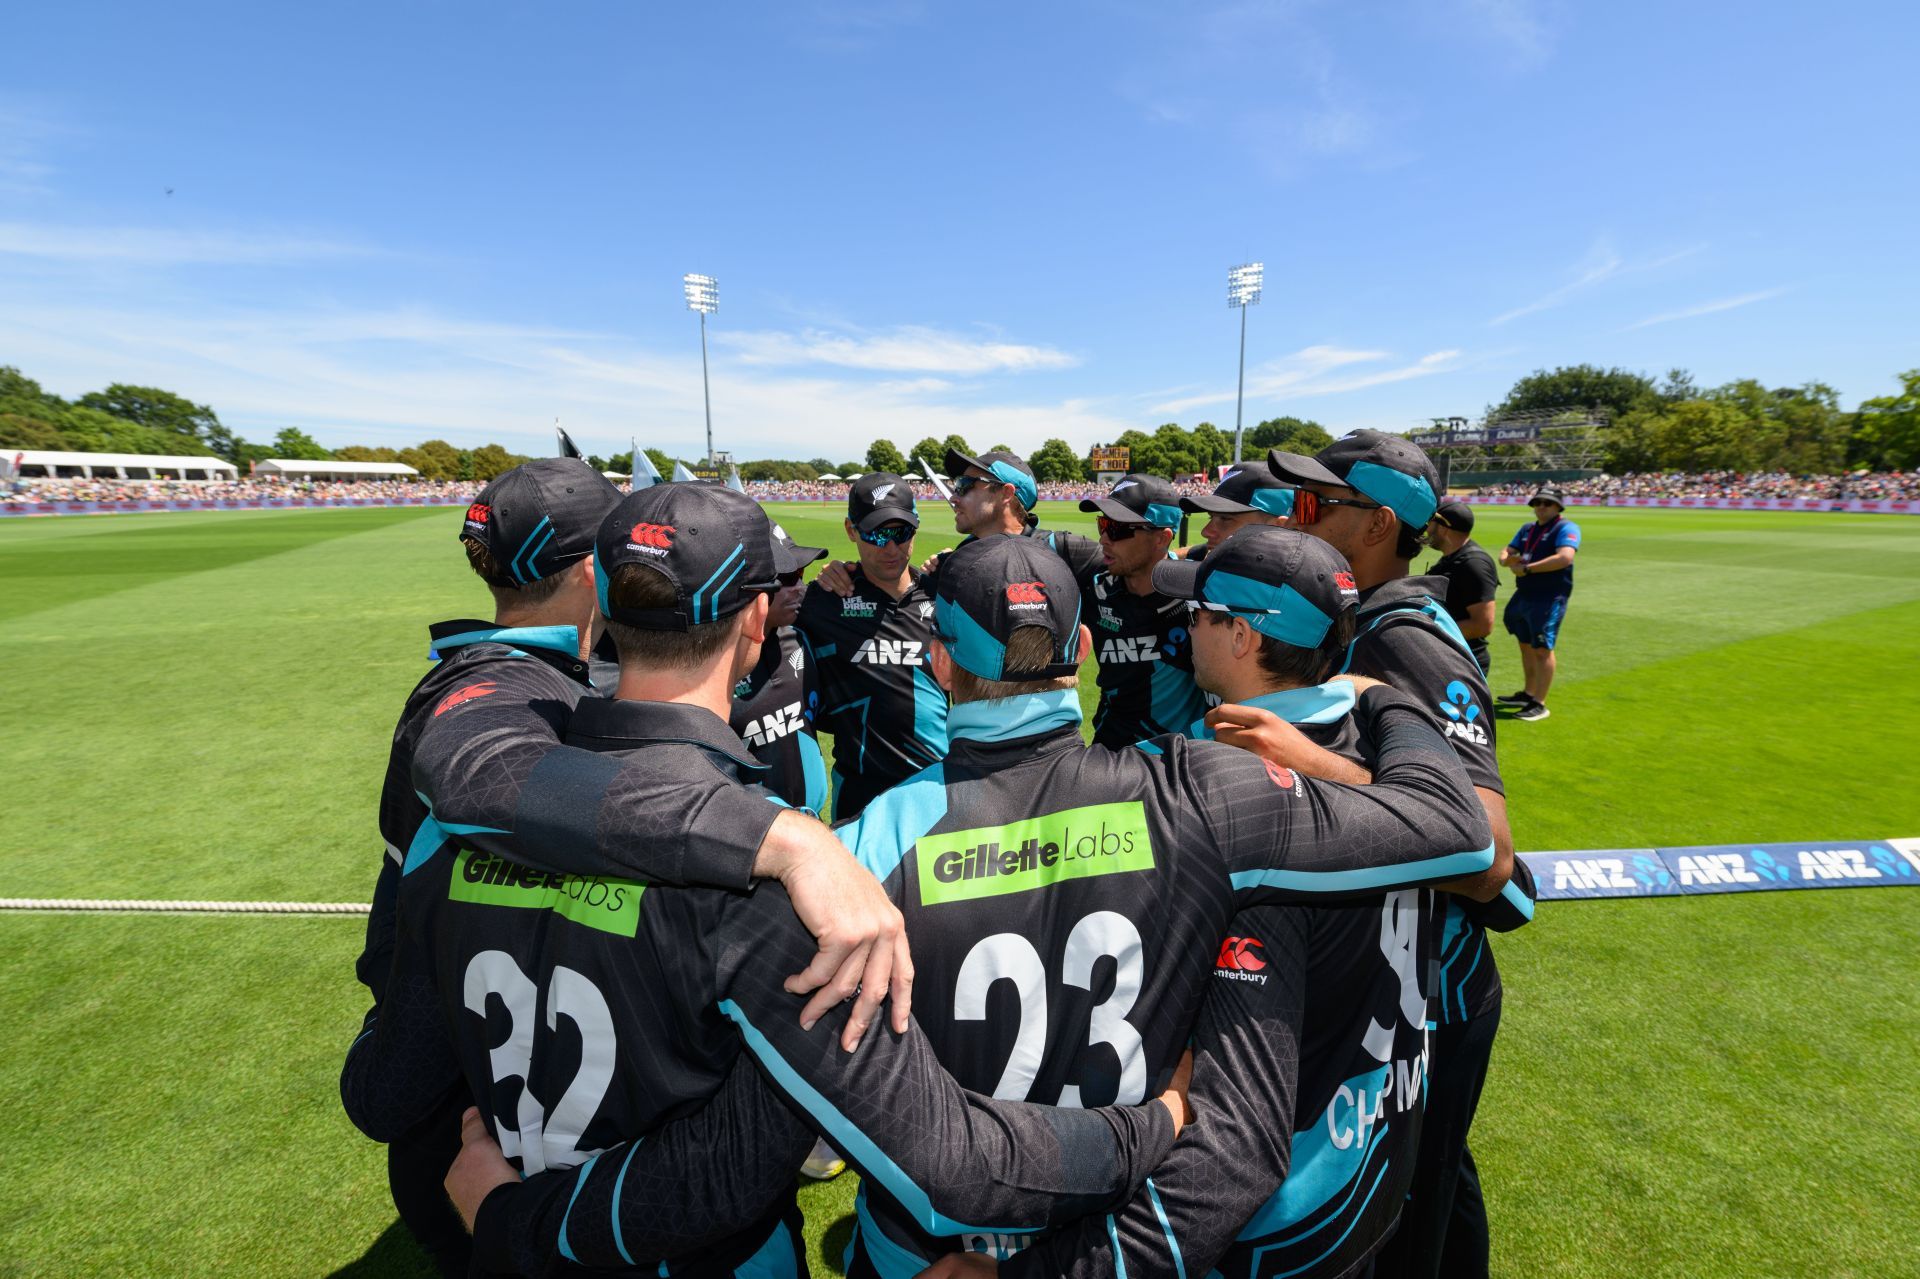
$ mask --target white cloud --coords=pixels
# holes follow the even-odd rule
[[[924,326],[904,326],[880,333],[839,333],[811,328],[798,333],[774,331],[729,332],[715,335],[715,343],[736,352],[741,362],[752,365],[783,366],[817,364],[872,371],[973,374],[1067,368],[1078,362],[1073,356],[1050,347],[969,338]]]
[[[1559,306],[1588,289],[1619,276],[1649,272],[1701,252],[1706,246],[1697,245],[1643,261],[1630,261],[1617,252],[1603,236],[1594,245],[1584,260],[1572,268],[1573,278],[1567,283],[1551,291],[1534,301],[1496,316],[1488,322],[1490,326],[1499,326],[1522,317]]]
[[[1658,314],[1641,320],[1626,327],[1625,331],[1732,310],[1779,296],[1788,291],[1784,288],[1772,288],[1709,302],[1675,311]]]
[[[1280,397],[1300,398],[1341,393],[1448,372],[1460,366],[1464,352],[1454,349],[1432,352],[1412,362],[1384,368],[1361,369],[1391,359],[1389,352],[1317,345],[1250,369],[1246,386],[1247,399]],[[1235,397],[1232,390],[1219,390],[1165,401],[1151,406],[1150,412],[1157,414],[1178,414],[1200,406],[1232,402]]]
[[[234,264],[260,264],[370,255],[374,252],[366,247],[322,239],[223,231],[182,231],[137,227],[105,227],[83,228],[0,221],[0,254],[75,262],[155,265]]]

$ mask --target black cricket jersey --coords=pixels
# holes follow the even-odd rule
[[[1408,693],[1435,714],[1474,785],[1505,794],[1495,751],[1495,721],[1483,673],[1469,646],[1440,603],[1447,587],[1444,578],[1408,577],[1381,584],[1361,594],[1355,639],[1349,650],[1345,669],[1381,680]],[[1485,928],[1508,929],[1532,918],[1531,880],[1516,857],[1514,876],[1495,902],[1482,905],[1452,894],[1444,897],[1435,1013],[1441,1025],[1464,1021],[1491,1009],[1500,1000],[1501,984]]]
[[[436,662],[410,692],[395,728],[379,801],[378,822],[386,853],[375,887],[363,953],[356,965],[357,978],[380,1000],[392,954],[400,873],[407,851],[429,816],[429,805],[416,790],[412,774],[417,743],[432,722],[467,703],[486,698],[520,699],[524,707],[532,689],[539,689],[538,700],[554,709],[549,724],[555,732],[565,717],[557,712],[591,693],[587,664],[578,661],[578,632],[573,626],[508,628],[475,619],[458,619],[430,625],[428,659]]]
[[[1194,681],[1188,603],[1155,592],[1136,596],[1122,581],[1103,570],[1081,579],[1083,620],[1092,634],[1100,698],[1094,716],[1093,743],[1119,750],[1164,734],[1181,732],[1207,709],[1207,700]]]
[[[736,685],[729,724],[768,771],[762,784],[791,806],[824,815],[827,797],[826,766],[812,724],[820,701],[812,662],[792,627],[783,627],[763,646],[759,661]]]
[[[912,583],[898,601],[868,581],[858,565],[853,565],[853,592],[844,598],[814,583],[805,593],[795,627],[815,666],[821,700],[814,728],[833,735],[833,814],[841,820],[857,814],[873,797],[944,756],[947,746],[947,698],[931,675],[930,645],[934,635],[932,586],[925,575],[911,569]]]
[[[1264,1279],[1300,1274],[1343,1275],[1362,1264],[1390,1234],[1415,1170],[1426,1077],[1429,1003],[1426,986],[1434,893],[1407,888],[1328,906],[1257,906],[1238,912],[1220,946],[1195,1041],[1192,1105],[1209,1121],[1189,1128],[1126,1209],[1072,1226],[1016,1260],[1007,1276],[1127,1274],[1131,1279],[1192,1273]],[[1372,764],[1375,751],[1352,714],[1353,686],[1334,682],[1249,699],[1295,725],[1315,744],[1353,761]],[[1211,737],[1204,723],[1195,723],[1193,737]]]
[[[1185,1045],[1235,907],[1425,882],[1486,867],[1492,857],[1483,813],[1459,767],[1423,714],[1392,690],[1374,689],[1360,711],[1382,748],[1375,785],[1351,787],[1305,779],[1230,747],[1167,738],[1159,756],[1082,745],[1075,690],[957,706],[949,719],[954,738],[947,759],[884,795],[837,832],[895,896],[915,943],[915,1018],[959,1083],[980,1093],[1072,1106],[1134,1101],[1163,1089]],[[880,1186],[864,1185],[849,1275],[905,1279],[945,1252],[964,1249],[1007,1259],[1032,1242],[1036,1231],[951,1233],[923,1228]]]
[[[546,1235],[510,1224],[555,1220],[552,1252],[586,1266],[637,1264],[625,1241],[623,1196],[656,1194],[658,1177],[624,1185],[624,1168],[609,1169],[592,1197],[585,1194],[601,1153],[705,1107],[725,1090],[745,1050],[767,1082],[927,1227],[992,1230],[1070,1219],[1128,1192],[1171,1141],[1171,1121],[1159,1105],[1062,1114],[969,1096],[943,1071],[922,1034],[873,1029],[853,1055],[837,1046],[844,1011],[801,1031],[801,1000],[781,987],[811,959],[816,945],[777,884],[748,893],[662,887],[633,880],[530,869],[449,838],[430,849],[416,844],[402,872],[399,937],[386,1005],[349,1052],[341,1087],[350,1117],[369,1135],[384,1140],[418,1122],[423,1104],[463,1076],[503,1151],[532,1181],[545,1171],[570,1173],[534,1186],[524,1207],[487,1201],[501,1212],[487,1236],[520,1242],[511,1264],[537,1270]],[[596,700],[576,707],[567,740],[595,752],[619,753],[693,789],[715,774],[735,784],[764,770],[725,724],[700,707]],[[669,1267],[669,1274],[796,1274],[792,1178],[770,1200],[725,1205],[735,1230]],[[792,1172],[806,1146],[784,1125],[772,1137],[709,1158],[775,1160]],[[476,1254],[502,1265],[507,1261],[476,1243]]]
[[[1428,575],[1445,579],[1446,589],[1442,603],[1448,614],[1456,623],[1466,620],[1471,606],[1494,600],[1498,589],[1498,576],[1494,560],[1485,549],[1468,538],[1459,549],[1438,559],[1428,570]],[[1473,655],[1484,673],[1490,669],[1490,656],[1486,636],[1466,640]]]

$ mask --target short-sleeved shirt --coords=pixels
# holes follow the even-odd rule
[[[877,586],[856,566],[852,571],[853,589],[845,598],[815,583],[806,592],[795,627],[817,670],[820,702],[814,728],[833,734],[835,789],[832,809],[837,820],[855,815],[875,796],[943,757],[947,748],[947,697],[932,677],[933,597],[928,577],[918,573],[898,601]]]
[[[792,627],[783,627],[763,646],[760,660],[736,685],[728,724],[770,772],[762,784],[791,806],[820,814],[825,808],[827,784],[824,761],[812,725],[818,706],[818,689],[811,660]]]
[[[1564,548],[1578,549],[1581,544],[1581,533],[1578,525],[1563,516],[1545,524],[1535,521],[1522,526],[1508,545],[1520,554],[1522,561],[1529,564],[1545,558]],[[1566,568],[1537,574],[1528,573],[1517,578],[1516,589],[1520,594],[1543,596],[1569,596],[1573,588],[1574,568],[1570,563]]]
[[[1457,550],[1441,557],[1428,571],[1429,575],[1446,578],[1447,588],[1443,605],[1450,616],[1457,622],[1466,620],[1472,606],[1496,599],[1498,580],[1495,562],[1484,548],[1469,539]],[[1469,638],[1468,643],[1483,670],[1488,669],[1489,653],[1486,637]]]
[[[1083,619],[1092,634],[1100,699],[1094,715],[1093,743],[1118,749],[1167,733],[1177,733],[1205,712],[1207,702],[1194,681],[1189,609],[1186,602],[1154,592],[1137,596],[1121,580],[1102,570],[1081,579]]]

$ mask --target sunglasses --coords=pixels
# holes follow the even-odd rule
[[[1000,486],[1004,483],[998,480],[968,475],[964,475],[953,480],[952,490],[956,496],[964,495],[978,485]]]
[[[906,543],[913,539],[916,530],[904,524],[887,524],[859,534],[861,540],[876,547],[884,547]]]
[[[1143,523],[1118,521],[1102,515],[1097,517],[1096,524],[1099,534],[1111,541],[1125,540],[1139,533],[1147,531],[1149,526]]]
[[[1304,527],[1316,523],[1320,517],[1320,508],[1324,506],[1343,506],[1366,510],[1381,509],[1381,504],[1362,500],[1333,498],[1321,496],[1307,489],[1297,488],[1295,492],[1295,500],[1290,522],[1293,527]]]

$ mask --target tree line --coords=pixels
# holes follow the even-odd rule
[[[1841,409],[1837,392],[1820,381],[1772,389],[1750,378],[1703,390],[1677,368],[1658,381],[1643,373],[1584,364],[1536,371],[1518,380],[1501,403],[1486,407],[1487,421],[1527,412],[1605,412],[1612,425],[1593,429],[1593,443],[1609,472],[1730,470],[1830,474],[1856,468],[1905,470],[1920,467],[1920,368],[1901,373],[1899,394],[1867,399],[1854,410]],[[117,383],[69,402],[50,393],[12,366],[0,366],[0,448],[155,454],[213,454],[244,468],[263,458],[402,462],[430,480],[487,480],[528,459],[495,443],[463,449],[438,439],[399,449],[353,445],[328,450],[299,428],[283,427],[268,444],[248,441],[221,424],[213,409],[162,389]],[[760,459],[738,463],[743,480],[792,481],[878,470],[898,473],[941,465],[949,448],[977,455],[964,436],[924,437],[908,449],[878,438],[858,461]],[[1209,471],[1232,459],[1232,433],[1205,421],[1189,429],[1173,423],[1123,433],[1107,445],[1129,447],[1131,470],[1170,477]],[[1243,455],[1258,458],[1271,448],[1311,454],[1332,441],[1333,433],[1316,421],[1287,416],[1264,420],[1247,429]],[[1059,438],[1048,438],[1027,460],[1044,482],[1086,482],[1094,476],[1088,455]],[[1526,443],[1455,451],[1454,469],[1467,470],[1490,458],[1529,460],[1543,446]],[[631,473],[631,453],[585,459],[597,469]],[[649,447],[643,451],[663,477],[671,474],[677,458]]]

